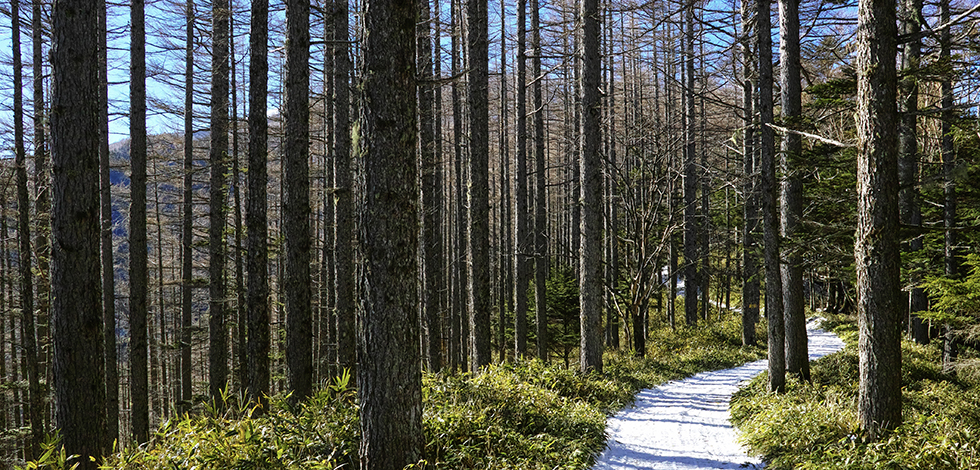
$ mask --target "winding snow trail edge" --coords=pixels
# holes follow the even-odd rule
[[[608,419],[606,425],[607,447],[599,457],[593,470],[624,470],[761,469],[764,465],[760,459],[748,456],[742,446],[737,443],[735,432],[729,421],[729,400],[741,384],[767,369],[767,360],[763,359],[735,368],[697,374],[681,381],[669,382],[656,388],[642,390],[636,397],[634,405],[623,410]],[[813,360],[841,349],[844,344],[837,336],[817,328],[818,318],[807,323],[809,359]]]

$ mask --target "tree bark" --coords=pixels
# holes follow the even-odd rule
[[[954,103],[951,73],[951,34],[949,28],[944,28],[940,35],[940,51],[939,62],[950,70],[941,80],[941,143],[944,203],[943,208],[944,244],[944,273],[947,278],[956,279],[960,276],[960,259],[957,246],[957,234],[955,229],[957,214],[956,186],[954,174],[956,167],[952,129]],[[943,328],[944,341],[942,358],[943,372],[955,375],[955,362],[958,356],[958,340],[954,325],[946,324]],[[950,20],[950,9],[949,0],[940,0],[940,24],[947,24]]]
[[[52,238],[59,249],[53,250],[52,269],[53,327],[55,351],[54,373],[57,422],[61,431],[62,445],[68,455],[78,454],[78,468],[95,470],[104,451],[106,415],[103,344],[101,285],[99,265],[99,133],[91,130],[101,128],[98,121],[99,5],[98,0],[55,1],[52,17],[53,46],[51,53],[53,73],[51,117],[53,167],[53,199]]]
[[[785,335],[786,370],[807,381],[810,377],[803,292],[803,271],[799,250],[792,242],[789,246],[782,246],[783,254],[780,266],[782,279]],[[795,127],[802,115],[801,95],[799,22],[799,0],[779,0],[781,111],[784,126]],[[796,234],[797,227],[803,214],[803,184],[796,172],[802,154],[802,143],[800,134],[786,133],[781,141],[780,164],[782,174],[780,215],[781,221],[781,238],[792,239]]]
[[[349,54],[348,9],[347,0],[334,0],[334,122],[334,146],[336,202],[335,256],[336,270],[336,300],[338,365],[353,374],[357,363],[355,341],[355,295],[354,250],[353,163],[351,157],[350,103],[349,82],[351,63]]]
[[[769,389],[775,392],[783,392],[785,385],[785,335],[783,317],[779,238],[779,220],[777,204],[773,130],[770,126],[773,122],[772,85],[773,81],[772,72],[770,0],[758,0],[756,9],[759,62],[759,89],[761,184],[760,192],[764,223],[765,264],[766,282],[765,309],[768,327]]]
[[[309,53],[310,39],[309,26],[310,2],[302,0],[286,0],[286,93],[284,177],[287,182],[283,201],[286,260],[285,272],[286,308],[286,356],[291,397],[295,404],[313,394],[312,312],[311,295],[311,253],[309,159]]]
[[[527,112],[526,43],[526,16],[527,4],[526,0],[517,0],[517,35],[515,100],[516,116],[516,131],[514,202],[515,251],[514,255],[515,335],[515,357],[527,357],[527,338],[528,290],[530,278],[530,264],[533,247],[529,226],[527,140]]]
[[[358,366],[358,390],[361,434],[360,461],[362,470],[399,470],[420,460],[423,445],[422,422],[421,365],[417,274],[418,266],[419,203],[416,113],[415,38],[417,9],[415,3],[379,0],[366,2],[364,16],[365,38],[359,88],[361,92],[357,156],[364,160],[363,205],[359,210],[359,235],[363,265],[359,281]]]
[[[579,17],[583,25],[583,33],[580,53],[582,118],[579,136],[581,140],[579,157],[580,175],[581,226],[580,269],[580,324],[581,328],[580,359],[581,371],[602,373],[603,334],[602,325],[602,223],[602,174],[601,167],[603,158],[600,152],[600,115],[601,109],[599,95],[601,61],[599,53],[600,16],[598,0],[581,0],[579,4]]]
[[[249,228],[247,239],[248,299],[249,304],[247,350],[248,368],[248,400],[253,403],[266,405],[270,387],[270,329],[268,264],[267,165],[267,146],[268,132],[267,105],[268,63],[267,57],[269,0],[251,0],[251,10],[249,86],[249,156],[246,211],[246,223]]]
[[[489,206],[488,79],[488,9],[486,0],[467,0],[467,48],[469,64],[468,81],[468,98],[470,125],[469,154],[469,173],[467,198],[469,206],[468,217],[468,251],[467,262],[469,266],[468,313],[470,320],[470,368],[475,374],[491,362],[490,335],[490,317]]]
[[[143,0],[131,0],[130,68],[130,157],[131,161],[130,192],[131,196],[130,213],[130,308],[129,312],[130,334],[130,374],[132,439],[139,444],[149,440],[148,338],[147,318],[149,283],[146,222],[147,154],[145,59],[145,25]]]
[[[184,137],[183,186],[182,240],[181,257],[182,268],[181,301],[180,363],[181,375],[180,383],[181,387],[179,410],[186,411],[192,400],[192,362],[191,346],[193,275],[193,200],[194,130],[193,126],[194,46],[195,8],[193,0],[187,0],[186,5],[185,70]]]
[[[542,60],[541,33],[539,0],[531,0],[530,6],[532,34],[531,47],[534,52],[532,61],[534,125],[535,195],[535,294],[537,349],[537,357],[544,361],[548,361],[548,327],[546,284],[549,268],[546,208],[547,189],[546,184],[546,160],[545,149],[542,80]]]
[[[899,217],[898,206],[896,75],[895,67],[896,45],[896,17],[894,0],[863,0],[859,2],[857,48],[858,94],[857,110],[858,158],[857,180],[858,212],[855,252],[859,330],[859,383],[858,416],[861,427],[873,441],[878,439],[902,423],[900,323],[899,287],[900,259],[897,238]]]
[[[759,318],[760,284],[758,235],[759,227],[758,200],[758,171],[756,159],[754,93],[755,87],[753,65],[753,35],[752,7],[748,0],[742,0],[742,13],[743,36],[742,40],[743,74],[743,147],[743,231],[742,340],[744,346],[756,344],[756,325]]]

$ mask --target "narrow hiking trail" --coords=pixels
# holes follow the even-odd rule
[[[680,381],[669,382],[656,388],[643,390],[637,395],[634,405],[609,418],[606,423],[607,447],[599,457],[593,470],[704,469],[759,469],[765,467],[760,459],[748,456],[744,448],[737,443],[734,429],[729,422],[729,400],[741,384],[767,369],[767,360],[759,360],[736,368],[701,373]],[[807,323],[809,356],[812,360],[842,349],[844,344],[838,337],[817,327],[818,319],[812,319]]]

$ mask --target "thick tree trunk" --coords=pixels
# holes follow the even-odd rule
[[[600,123],[601,105],[599,95],[601,65],[599,51],[600,17],[598,0],[581,0],[579,4],[579,17],[583,25],[583,33],[579,55],[581,64],[580,81],[582,116],[579,135],[581,140],[579,157],[580,177],[581,226],[580,269],[580,322],[581,326],[580,367],[582,372],[602,372],[603,343],[602,338],[602,247],[602,165]]]
[[[313,358],[311,253],[309,158],[309,56],[310,34],[309,29],[310,1],[286,0],[287,39],[286,44],[286,95],[284,177],[286,182],[283,206],[286,259],[285,273],[286,339],[286,355],[291,399],[297,403],[313,394]]]
[[[248,118],[249,132],[248,198],[246,204],[246,224],[249,228],[247,239],[248,299],[249,304],[247,350],[248,368],[248,400],[253,403],[266,404],[270,388],[270,325],[269,298],[270,292],[268,276],[267,154],[268,122],[266,113],[268,73],[267,49],[268,45],[268,0],[252,0],[251,7],[249,114]]]
[[[483,0],[467,0],[467,46],[469,66],[468,79],[468,98],[470,125],[469,140],[468,218],[468,243],[469,287],[468,312],[471,326],[470,335],[471,371],[478,372],[491,361],[490,338],[490,308],[489,215],[488,78],[488,21],[487,2]]]
[[[142,0],[132,0],[131,5],[130,66],[130,145],[131,173],[130,192],[131,196],[130,215],[130,308],[129,312],[130,334],[130,347],[129,351],[130,373],[132,439],[139,444],[149,440],[148,333],[147,317],[148,313],[149,277],[148,267],[146,213],[147,162],[145,35],[144,5]]]
[[[363,205],[360,209],[360,243],[364,268],[361,272],[358,332],[358,388],[361,434],[360,460],[362,470],[398,470],[419,460],[423,444],[422,421],[421,364],[417,284],[419,220],[416,110],[415,41],[417,9],[414,2],[381,2],[368,1],[365,8],[365,38],[360,88],[362,94],[358,130],[358,157],[364,160]]]
[[[797,248],[791,242],[789,247],[784,246],[782,259],[786,262],[780,265],[782,280],[784,312],[786,368],[787,372],[795,374],[809,382],[809,366],[803,292],[803,270]],[[799,10],[799,0],[779,0],[780,44],[780,72],[782,115],[783,125],[793,127],[802,115],[800,71]],[[781,235],[784,240],[794,238],[803,210],[803,182],[795,172],[802,154],[802,142],[799,134],[789,133],[783,136],[780,153],[782,178],[781,185]]]
[[[193,279],[193,199],[194,131],[193,125],[194,43],[195,13],[193,0],[187,0],[186,5],[185,69],[184,137],[182,234],[181,257],[182,274],[181,295],[180,368],[181,372],[179,404],[178,410],[186,411],[192,400],[192,365],[191,342]]]
[[[859,383],[858,416],[861,426],[873,441],[879,438],[902,423],[900,320],[899,290],[900,260],[897,238],[899,217],[898,210],[897,134],[898,120],[896,105],[896,17],[894,0],[863,0],[859,3],[857,47],[858,91],[857,115],[858,149],[857,191],[858,195],[858,214],[855,253],[857,278],[859,333]]]
[[[63,249],[53,250],[52,269],[53,327],[55,351],[54,370],[56,413],[64,449],[68,455],[79,455],[79,469],[96,469],[104,452],[106,416],[101,289],[99,269],[99,200],[99,133],[91,130],[101,128],[98,121],[99,2],[95,0],[56,1],[53,12],[53,44],[51,55],[53,74],[51,118],[53,168],[53,202],[52,235],[55,245]]]
[[[756,9],[759,62],[759,89],[761,184],[760,192],[764,223],[765,264],[766,282],[765,310],[768,326],[769,390],[782,392],[785,385],[785,371],[784,330],[780,266],[779,229],[779,221],[777,203],[773,129],[769,126],[773,123],[771,30],[770,0],[758,0]]]

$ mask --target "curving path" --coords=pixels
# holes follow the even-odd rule
[[[768,360],[759,360],[737,368],[701,373],[680,381],[670,382],[652,389],[645,389],[637,395],[634,405],[609,418],[606,425],[607,447],[597,460],[594,470],[711,469],[759,469],[765,467],[760,459],[748,456],[736,441],[735,432],[729,421],[729,400],[741,383],[766,370]],[[813,360],[843,348],[843,342],[834,334],[819,330],[816,318],[807,323],[809,358]]]

